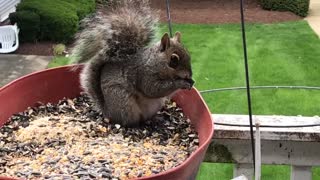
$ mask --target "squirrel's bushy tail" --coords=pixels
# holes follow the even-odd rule
[[[112,37],[108,43],[111,55],[129,55],[134,54],[140,49],[146,46],[151,42],[154,37],[156,24],[157,24],[157,19],[151,9],[149,5],[149,1],[145,0],[121,0],[114,4],[115,6],[107,18],[110,23],[110,28],[112,33]]]
[[[104,99],[101,88],[101,72],[104,66],[108,62],[119,62],[121,63],[125,61],[136,60],[136,58],[131,58],[127,56],[136,54],[139,50],[149,45],[155,34],[155,30],[157,22],[157,18],[149,5],[149,0],[113,0],[108,10],[108,14],[98,13],[91,17],[85,19],[82,23],[83,27],[83,31],[79,33],[78,40],[75,45],[71,54],[72,63],[82,63],[87,62],[80,76],[81,81],[81,85],[95,103],[98,109],[102,109],[104,105]]]
[[[88,61],[98,53],[106,53],[106,57],[105,61],[116,61],[127,60],[126,56],[134,54],[140,49],[145,47],[151,42],[155,35],[155,32],[158,19],[153,11],[150,7],[148,0],[115,0],[111,2],[106,14],[102,15],[101,13],[93,17],[85,19],[83,22],[85,28],[80,34],[77,43],[72,52],[73,62],[80,63]]]

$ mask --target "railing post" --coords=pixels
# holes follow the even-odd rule
[[[312,175],[311,168],[313,167],[309,166],[291,166],[291,180],[312,180]]]
[[[260,128],[260,124],[257,118],[256,120],[256,130],[255,134],[256,132],[255,139],[255,180],[260,180],[261,178],[261,164],[262,166],[261,161],[261,139]]]
[[[253,180],[253,176],[254,172],[253,165],[251,164],[235,164],[234,169],[234,176],[232,177],[237,177],[242,175],[246,176],[248,180]]]

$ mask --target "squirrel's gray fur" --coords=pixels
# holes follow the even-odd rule
[[[87,25],[84,30],[80,35],[72,54],[76,63],[81,63],[86,62],[83,70],[80,75],[81,85],[84,90],[94,102],[98,110],[102,112],[105,117],[116,123],[126,126],[136,125],[156,114],[156,112],[162,108],[165,98],[171,95],[178,89],[190,89],[193,84],[189,53],[181,44],[181,35],[178,31],[172,39],[166,32],[158,43],[151,44],[154,38],[156,27],[158,22],[153,10],[151,9],[147,0],[120,0],[112,4],[112,8],[107,15],[98,15],[83,22]],[[95,21],[94,26],[90,26],[90,21]]]

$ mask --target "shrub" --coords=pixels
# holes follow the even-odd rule
[[[93,12],[94,12],[95,8],[95,0],[62,0],[62,1],[70,3],[73,5],[74,10],[76,10],[77,16],[78,16],[80,20],[84,18],[87,15]]]
[[[94,0],[40,0],[24,0],[18,4],[17,9],[17,14],[21,11],[26,11],[38,14],[40,18],[40,31],[38,35],[38,39],[43,40],[51,40],[61,42],[66,42],[72,39],[75,33],[77,32],[79,24],[79,20],[95,10],[95,4]],[[22,16],[18,17],[23,20],[25,18]]]
[[[37,14],[32,12],[26,11],[18,11],[20,12],[12,13],[9,16],[9,18],[11,23],[13,24],[17,23],[20,31],[19,34],[19,40],[22,42],[33,42],[37,41],[37,38],[39,34],[40,30],[40,16]]]
[[[54,56],[62,56],[66,49],[66,46],[63,44],[56,44],[58,45],[54,45],[53,48],[53,52]]]
[[[41,20],[40,25],[40,31],[39,38],[42,40],[65,41],[70,40],[77,31],[79,19],[75,11],[73,6],[68,3],[56,3],[56,1],[46,0],[39,1],[37,0],[23,0],[17,7],[17,11],[23,10],[27,10],[31,12],[37,13],[39,15]]]
[[[289,11],[290,11],[300,16],[304,17],[308,15],[309,5],[310,0],[260,0],[261,4],[263,9],[270,10]]]

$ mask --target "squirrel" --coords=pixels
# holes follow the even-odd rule
[[[112,4],[112,9],[105,15],[96,16],[88,20],[84,20],[85,24],[96,20],[95,26],[88,27],[81,33],[72,53],[76,63],[84,63],[84,67],[80,74],[80,83],[85,93],[87,93],[94,103],[97,110],[113,123],[125,126],[135,126],[154,116],[164,105],[166,98],[171,97],[178,89],[191,89],[194,83],[192,78],[191,59],[189,53],[181,42],[181,33],[177,31],[172,39],[166,32],[162,37],[160,41],[154,42],[158,20],[150,6],[149,1],[145,0],[119,0]]]

